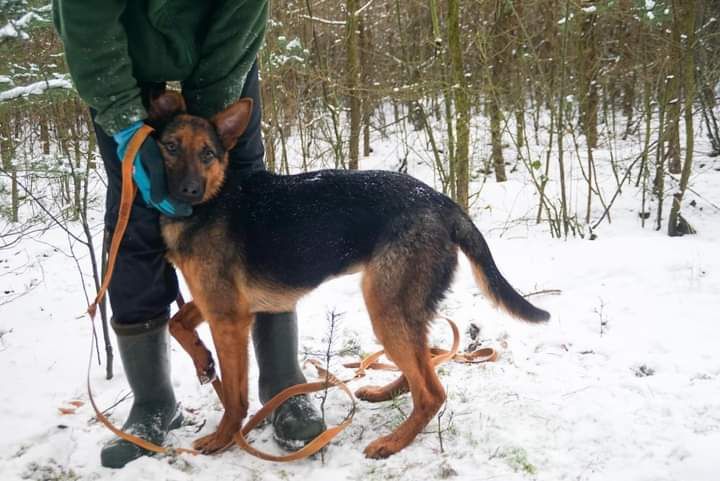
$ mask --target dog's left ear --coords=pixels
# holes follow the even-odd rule
[[[186,106],[185,101],[180,92],[168,90],[150,99],[148,111],[148,117],[147,122],[156,129],[160,129],[174,117],[179,114],[186,112]]]
[[[253,99],[249,97],[245,97],[228,107],[228,108],[212,117],[211,121],[217,130],[224,148],[226,151],[232,149],[235,145],[238,139],[245,131],[249,123],[253,109]]]

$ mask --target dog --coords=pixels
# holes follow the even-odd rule
[[[208,455],[229,445],[248,411],[248,336],[255,312],[282,312],[293,310],[298,300],[329,278],[362,271],[362,292],[373,329],[385,352],[403,374],[387,386],[360,388],[355,395],[360,399],[372,402],[386,401],[399,393],[410,391],[414,405],[410,416],[391,433],[372,441],[363,452],[370,458],[385,458],[408,446],[442,406],[447,397],[432,365],[428,341],[428,327],[451,282],[457,263],[458,248],[469,258],[476,282],[489,298],[512,315],[531,322],[547,321],[549,314],[521,297],[498,270],[483,236],[466,213],[449,198],[409,175],[386,171],[354,171],[328,170],[292,175],[258,172],[241,179],[228,168],[228,154],[246,128],[253,108],[252,100],[245,97],[210,119],[187,115],[181,95],[168,91],[152,101],[151,124],[158,126],[157,139],[165,164],[169,194],[193,205],[193,214],[186,218],[161,217],[161,232],[167,247],[167,258],[182,272],[194,300],[183,314],[183,327],[192,329],[207,319],[217,352],[221,377],[224,413],[215,433],[196,440],[193,447]]]

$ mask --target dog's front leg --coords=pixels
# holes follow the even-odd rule
[[[206,384],[212,382],[216,377],[215,364],[213,360],[212,355],[198,335],[196,329],[203,321],[203,316],[196,304],[192,301],[183,305],[179,311],[171,318],[169,325],[170,332],[176,340],[191,357],[196,369],[197,376],[201,384]]]
[[[248,349],[249,335],[252,318],[248,312],[234,316],[224,316],[217,320],[210,319],[209,323],[214,343],[218,354],[223,390],[223,402],[225,411],[215,433],[209,435],[196,440],[193,445],[198,450],[206,454],[212,453],[222,449],[232,443],[233,437],[239,430],[248,410]]]

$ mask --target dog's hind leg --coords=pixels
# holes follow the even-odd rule
[[[366,456],[373,458],[382,458],[392,455],[411,443],[437,412],[445,400],[445,393],[431,363],[431,356],[427,343],[426,324],[430,319],[414,319],[410,322],[406,317],[406,310],[386,291],[383,281],[376,282],[377,274],[368,269],[363,279],[363,293],[375,333],[383,345],[388,356],[399,368],[407,380],[413,399],[413,409],[409,417],[393,432],[370,443],[365,450]]]

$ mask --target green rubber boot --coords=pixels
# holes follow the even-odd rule
[[[253,329],[252,336],[259,372],[259,395],[261,402],[265,403],[282,390],[293,385],[307,382],[300,368],[297,357],[298,345],[297,323],[294,311],[286,313],[257,313]],[[274,438],[284,448],[291,451],[299,449],[327,428],[320,414],[311,401],[309,395],[299,395],[289,399],[274,411],[271,418],[274,431]]]
[[[134,396],[134,401],[128,418],[123,426],[123,430],[156,444],[162,445],[170,429],[181,427],[182,415],[178,408],[170,379],[169,336],[167,327],[168,317],[162,316],[141,324],[123,325],[112,322],[117,336],[118,348],[126,376]],[[120,438],[115,438],[104,446],[101,452],[101,462],[104,467],[113,468],[123,468],[127,463],[145,455],[154,454]]]

